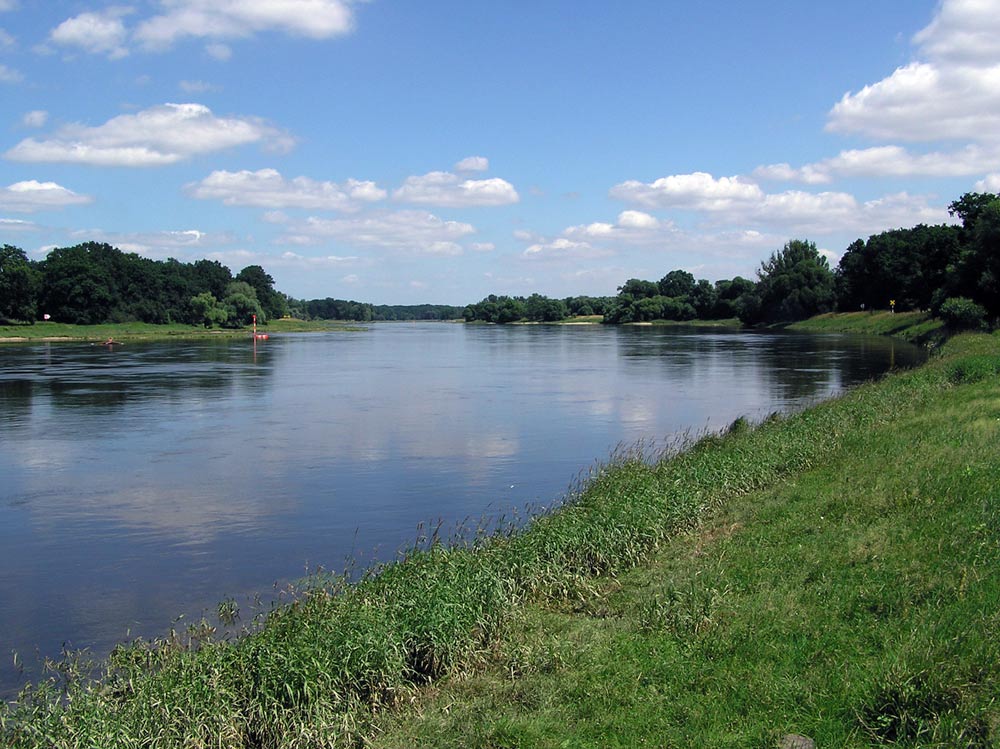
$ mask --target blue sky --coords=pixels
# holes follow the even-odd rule
[[[811,239],[835,262],[851,241],[886,229],[950,221],[946,205],[968,190],[1000,192],[1000,0],[804,3],[791,0],[679,3],[666,0],[462,2],[443,0],[122,0],[0,0],[0,239],[39,258],[52,248],[95,239],[154,258],[218,259],[234,270],[260,263],[284,292],[300,298],[337,297],[382,303],[469,303],[489,294],[610,295],[630,276],[654,280],[679,267],[709,280],[754,275],[761,261],[791,238]]]

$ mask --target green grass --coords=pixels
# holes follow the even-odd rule
[[[781,439],[784,454],[795,464],[782,479],[774,459],[761,458],[760,490],[725,498],[698,523],[666,540],[649,560],[583,594],[525,607],[524,620],[492,668],[426,691],[407,714],[383,722],[376,747],[482,747],[775,747],[783,734],[806,734],[822,747],[900,746],[989,747],[1000,741],[1000,640],[1000,584],[996,575],[1000,547],[1000,339],[982,336],[954,340],[943,358],[920,371],[895,377],[786,421],[770,424],[704,448],[709,464],[685,455],[687,468],[740,473],[740,454]],[[689,479],[662,465],[650,471],[674,476],[679,490]],[[986,377],[981,362],[992,362]]]
[[[245,337],[251,335],[251,328],[235,329],[207,328],[181,324],[115,323],[92,325],[79,325],[51,322],[39,322],[32,325],[0,325],[0,343],[48,340],[68,340],[101,341],[113,338],[117,341],[138,340],[155,340],[196,337]],[[259,331],[269,334],[285,332],[310,332],[314,331],[359,329],[348,324],[331,321],[306,321],[289,318],[283,318],[258,327]]]
[[[906,312],[892,313],[885,311],[872,312],[831,313],[815,316],[805,321],[797,322],[787,326],[791,330],[820,333],[826,332],[851,333],[870,335],[886,335],[900,338],[919,344],[936,344],[942,341],[946,333],[943,322],[927,313],[921,312]]]
[[[864,387],[792,417],[771,419],[755,427],[739,421],[727,433],[677,445],[652,458],[644,450],[624,451],[594,469],[558,510],[534,517],[526,529],[472,534],[450,547],[430,535],[397,564],[375,571],[356,585],[319,578],[235,639],[220,637],[208,622],[160,641],[122,646],[92,679],[72,657],[55,667],[59,678],[26,691],[0,714],[0,745],[15,747],[232,747],[439,746],[444,747],[775,746],[784,733],[807,733],[824,746],[994,746],[1000,738],[1000,647],[995,636],[1000,620],[1000,387],[1000,336],[956,337],[929,365]]]

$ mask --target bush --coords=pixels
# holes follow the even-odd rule
[[[953,297],[945,300],[941,305],[939,315],[951,329],[963,329],[976,330],[985,328],[986,318],[986,312],[985,308],[969,299],[964,297]]]

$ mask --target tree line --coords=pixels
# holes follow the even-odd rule
[[[583,296],[554,299],[536,293],[528,297],[518,296],[490,295],[477,303],[466,306],[462,312],[462,317],[467,321],[487,322],[500,324],[518,321],[541,322],[553,322],[579,316],[605,315],[613,301],[613,297],[595,297]]]
[[[323,299],[305,300],[289,299],[289,309],[292,316],[307,320],[332,320],[365,322],[376,321],[433,321],[458,319],[462,317],[462,308],[450,305],[421,304],[415,305],[381,305],[327,297]]]
[[[619,288],[617,297],[603,299],[593,312],[604,316],[605,323],[616,324],[659,320],[682,321],[738,318],[745,325],[787,323],[830,311],[882,310],[927,310],[958,327],[981,327],[1000,318],[1000,196],[990,193],[967,193],[949,205],[949,212],[962,223],[888,230],[850,244],[834,270],[812,241],[794,239],[761,263],[755,280],[739,277],[712,282],[682,270],[673,270],[657,281],[630,278]],[[535,294],[528,298],[492,296],[466,308],[466,318],[501,323],[522,320],[553,320],[579,313],[561,302]]]
[[[235,275],[220,262],[205,259],[186,264],[173,259],[158,261],[122,251],[107,244],[90,242],[71,247],[54,249],[41,261],[30,261],[22,249],[5,244],[0,252],[0,320],[32,322],[43,318],[65,323],[86,324],[135,321],[158,324],[177,323],[211,326],[241,327],[250,323],[254,314],[261,322],[287,314],[287,297],[274,289],[274,279],[259,265],[248,266]]]
[[[43,261],[30,261],[21,249],[5,244],[0,252],[0,320],[33,321],[47,315],[58,322],[87,323],[138,321],[154,323],[179,322],[201,325],[243,326],[256,314],[260,322],[290,314],[300,318],[361,321],[457,319],[504,324],[519,321],[552,322],[576,316],[598,315],[611,324],[658,320],[737,319],[748,325],[790,322],[824,312],[885,309],[928,310],[952,323],[974,327],[1000,318],[1000,196],[990,193],[967,193],[949,205],[949,212],[962,223],[889,230],[850,244],[834,270],[812,241],[794,239],[761,263],[756,280],[739,277],[712,282],[675,269],[656,282],[629,278],[614,297],[490,296],[461,308],[448,305],[379,305],[340,299],[295,300],[275,290],[271,276],[259,265],[248,266],[235,275],[218,261],[156,261],[94,242],[53,250]]]

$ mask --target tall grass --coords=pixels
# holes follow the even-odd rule
[[[401,561],[371,571],[354,584],[337,577],[311,583],[286,603],[247,625],[239,637],[223,636],[207,621],[159,640],[121,645],[93,672],[71,657],[53,665],[53,677],[24,689],[15,701],[0,709],[0,745],[21,749],[40,747],[338,747],[363,745],[380,713],[412,700],[419,688],[444,676],[462,676],[488,660],[520,623],[525,605],[533,601],[581,602],[601,583],[640,564],[679,531],[696,525],[709,510],[818,464],[845,441],[931,402],[935,394],[970,375],[954,372],[989,372],[999,348],[996,338],[981,336],[955,340],[944,358],[917,371],[894,376],[788,418],[772,418],[753,428],[738,423],[724,434],[685,440],[651,456],[648,449],[620,450],[606,463],[595,466],[556,510],[537,514],[520,530],[507,525],[444,542],[435,537],[410,549]],[[660,618],[697,631],[699,618],[712,615],[712,599],[680,593],[649,614],[650,627]],[[979,356],[974,366],[960,368],[960,363]],[[224,605],[221,612],[231,619],[235,612]]]

